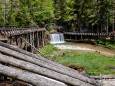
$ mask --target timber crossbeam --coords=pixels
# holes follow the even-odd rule
[[[12,36],[16,35],[20,35],[29,33],[39,31],[37,32],[44,31],[46,30],[43,28],[38,28],[40,29],[34,28],[0,28],[0,33],[9,37]]]
[[[75,32],[77,33],[73,32],[64,32],[65,35],[74,35],[87,36],[97,36],[110,37],[115,37],[115,33],[79,33]]]

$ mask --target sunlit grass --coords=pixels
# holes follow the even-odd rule
[[[51,55],[54,51],[59,50],[57,48],[52,45],[48,45],[40,49],[41,52],[47,56]]]
[[[55,61],[66,66],[70,66],[68,67],[74,66],[74,69],[81,69],[79,68],[83,69],[83,70],[86,74],[93,75],[108,74],[114,74],[115,76],[115,56],[113,57],[101,55],[100,53],[96,52],[94,53],[84,52],[68,51],[63,51],[63,49],[61,53],[60,50],[59,50],[52,45],[47,45],[47,46],[41,49],[42,53],[44,53],[44,54],[49,56],[52,55],[52,54],[54,51],[58,53],[60,55],[56,56],[58,55],[55,56],[54,54],[54,57],[50,57],[53,58],[55,57]],[[60,53],[57,52],[59,51]]]
[[[87,74],[92,75],[107,74],[115,74],[115,69],[111,70],[113,69],[109,69],[112,68],[110,67],[115,68],[115,57],[110,57],[98,54],[99,53],[82,53],[84,52],[80,53],[72,51],[65,51],[64,54],[65,56],[58,57],[56,60],[57,62],[66,66],[70,65],[81,66],[79,67],[84,67],[87,69],[85,70]]]

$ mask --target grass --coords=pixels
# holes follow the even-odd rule
[[[46,46],[40,49],[40,53],[41,52],[47,56],[50,56],[53,52],[59,50],[57,48],[52,45],[46,45]]]
[[[63,51],[63,55],[62,53],[57,56],[56,55],[55,61],[66,66],[79,70],[81,73],[81,71],[87,73],[85,74],[93,75],[108,74],[114,74],[115,76],[115,57],[113,57],[105,56],[95,52],[96,53],[90,53],[86,52],[84,53],[73,51]],[[55,51],[58,52],[58,48],[57,50],[53,45],[49,45],[45,47],[40,50],[46,55],[50,55],[49,56]]]
[[[115,57],[110,57],[101,55],[97,53],[80,53],[72,51],[65,51],[64,54],[65,52],[64,56],[58,57],[56,60],[57,62],[66,66],[70,66],[72,65],[76,67],[77,67],[81,68],[80,67],[85,69],[85,72],[90,75],[94,75],[105,74],[115,74],[115,69],[113,70],[109,69],[112,68],[110,67],[115,68]]]

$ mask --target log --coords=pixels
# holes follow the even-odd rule
[[[36,74],[23,70],[12,67],[10,67],[0,64],[0,74],[3,74],[16,79],[21,80],[25,82],[29,83],[36,86],[68,86],[63,83],[49,78],[41,76],[41,75]]]
[[[21,58],[19,56],[20,54],[22,58],[21,59],[34,63],[34,64],[42,66],[50,69],[63,74],[70,76],[85,82],[89,83],[93,85],[98,85],[98,81],[97,83],[94,79],[87,78],[89,77],[84,76],[78,72],[74,70],[61,65],[54,62],[48,60],[44,58],[38,57],[35,55],[23,50],[16,47],[12,46],[11,45],[0,42],[0,46],[1,45],[8,48],[10,49],[3,48],[3,47],[0,48],[1,52],[3,52],[7,53],[19,58]],[[7,50],[8,50],[10,52],[8,53]],[[14,50],[16,51],[11,51]],[[13,50],[10,50],[11,49]]]
[[[115,79],[115,76],[113,75],[102,75],[100,76],[91,76],[89,77],[97,80],[108,79]]]
[[[31,63],[21,60],[13,58],[13,57],[0,54],[0,62],[7,64],[10,64],[11,65],[19,68],[22,69],[33,72],[33,73],[40,74],[44,75],[44,76],[52,78],[59,81],[63,82],[67,84],[69,84],[73,86],[80,86],[78,85],[85,86],[83,85],[88,86],[93,86],[89,84],[79,80],[80,79],[76,79],[63,74],[61,74],[57,72],[50,70],[46,68],[41,67]]]

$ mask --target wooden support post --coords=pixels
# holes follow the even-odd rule
[[[11,37],[8,37],[8,39],[7,43],[11,44]]]
[[[24,49],[24,43],[22,38],[24,38],[24,35],[21,35],[21,48]]]
[[[28,36],[29,35],[25,34],[25,40],[27,40],[27,43],[28,41]],[[25,49],[27,52],[28,43],[27,44],[26,42]]]
[[[37,36],[37,30],[34,34],[34,47],[38,48],[37,47],[37,41],[38,43]],[[35,49],[35,54],[37,52]]]
[[[13,37],[10,37],[10,44],[13,44]]]
[[[14,37],[17,39],[15,39],[16,43],[16,46],[18,46],[18,36]]]
[[[46,32],[42,31],[42,48],[44,45],[44,39],[45,41],[44,37],[45,33]]]
[[[34,43],[34,31],[32,34],[32,46],[35,46]],[[32,53],[34,53],[34,48],[32,47]]]
[[[22,40],[20,35],[19,40],[19,47],[22,48]]]
[[[43,45],[42,44],[42,31],[40,31],[40,49]]]
[[[17,39],[18,45],[16,46],[20,47],[21,45],[20,37],[19,35]]]
[[[39,48],[41,48],[41,33],[39,31]]]
[[[37,48],[37,32],[34,32],[34,47]],[[34,53],[36,53],[36,50],[34,48]]]
[[[29,34],[26,34],[27,42],[28,42],[27,45],[26,46],[28,52],[29,44],[28,43],[30,43],[29,40]]]
[[[30,44],[32,44],[32,33],[28,34],[30,35]],[[30,52],[32,52],[32,46],[30,46]]]
[[[37,47],[39,50],[39,32],[37,32]]]

